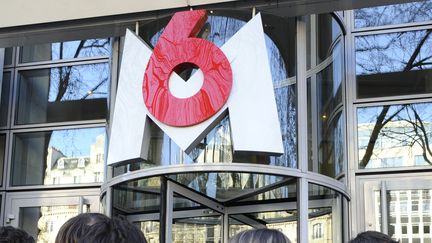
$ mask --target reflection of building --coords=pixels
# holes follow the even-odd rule
[[[105,137],[103,134],[96,137],[96,142],[90,146],[90,154],[86,156],[72,157],[67,157],[59,150],[53,147],[48,148],[47,162],[46,175],[44,179],[44,184],[48,185],[57,184],[66,184],[89,183],[102,182],[103,178],[103,166],[99,166],[104,160],[104,155]]]
[[[387,196],[388,197],[389,217],[389,235],[396,239],[400,239],[404,242],[420,242],[420,239],[425,239],[425,242],[432,242],[427,239],[430,235],[431,231],[431,202],[430,197],[432,193],[432,190],[402,190],[400,191],[390,191]],[[375,207],[379,207],[378,203]],[[378,208],[374,210],[379,210]]]
[[[44,180],[45,184],[49,185],[64,184],[91,183],[100,182],[103,180],[103,166],[99,166],[104,160],[105,135],[103,134],[96,137],[96,142],[90,146],[90,156],[72,157],[67,157],[59,150],[53,147],[48,147],[47,163],[46,176]],[[77,215],[79,211],[78,206],[74,205],[64,206],[57,206],[41,207],[40,212],[41,215],[38,222],[38,227],[39,231],[38,236],[38,242],[54,243],[56,234],[63,223],[73,216]]]
[[[57,233],[64,222],[78,214],[79,210],[78,211],[78,206],[49,206],[45,207],[41,207],[40,212],[41,216],[38,222],[38,226],[39,232],[37,238],[37,243],[54,243]]]
[[[420,141],[425,135],[415,131],[412,124],[406,121],[393,121],[395,122],[390,122],[381,130],[373,148],[373,153],[366,167],[367,168],[395,167],[410,166],[417,166],[430,165],[424,158],[423,153],[432,161],[432,154],[422,147]],[[370,137],[375,125],[370,123],[358,124],[358,135],[359,159],[361,160],[364,156],[369,143]],[[424,121],[423,123],[426,131],[432,131],[432,123]],[[432,132],[428,132],[427,134],[429,141],[432,141]],[[431,145],[427,144],[428,148]]]

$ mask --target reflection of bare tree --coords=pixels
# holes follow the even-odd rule
[[[82,52],[86,51],[88,55],[95,54],[99,53],[92,53],[100,49],[106,49],[109,43],[109,39],[102,39],[104,40],[96,39],[91,40],[81,40],[79,43],[73,56],[73,58],[78,58]],[[61,101],[71,83],[71,75],[73,71],[74,66],[67,66],[69,67],[59,68],[59,77],[58,92],[55,101]],[[64,47],[65,43],[63,41],[60,45],[60,51],[59,55],[60,59],[63,59],[64,51]],[[95,90],[109,79],[100,80],[95,86],[95,87],[90,90],[89,93]],[[84,99],[87,98],[88,94],[82,98]]]
[[[432,131],[431,114],[428,110],[429,108],[429,104],[409,104],[393,106],[384,106],[376,117],[376,122],[370,136],[364,156],[360,162],[360,166],[363,168],[367,166],[376,149],[377,140],[382,144],[386,144],[379,147],[382,151],[389,149],[400,148],[400,151],[408,152],[407,148],[412,148],[417,145],[421,149],[424,162],[432,165],[432,151],[429,145],[429,140],[431,139]]]
[[[432,8],[432,1],[418,1],[416,2],[386,6],[374,7],[355,10],[355,22],[357,28],[364,27],[369,27],[383,25],[406,23],[410,23],[429,20],[432,18],[432,12],[430,11]]]
[[[358,42],[359,46],[356,51],[361,58],[357,58],[357,72],[361,74],[378,73],[382,72],[382,66],[392,69],[384,72],[392,71],[390,72],[409,72],[413,70],[427,68],[426,66],[431,64],[432,55],[428,51],[424,52],[425,46],[428,47],[428,40],[432,30],[427,30],[422,32],[410,32],[393,34],[391,39],[388,39],[386,43],[382,43],[378,37],[376,41],[370,41],[369,37],[362,39]],[[364,155],[360,162],[360,167],[365,168],[370,160],[374,150],[376,142],[384,127],[391,121],[398,116],[400,112],[411,105],[405,105],[400,108],[390,113],[390,105],[385,105],[376,117],[375,125],[372,130],[366,150]],[[406,120],[416,129],[415,141],[419,141],[426,152],[429,148],[427,141],[427,136],[422,136],[419,132],[424,131],[424,125],[419,116],[415,116],[418,121]],[[410,54],[409,52],[411,48],[404,48],[413,43],[417,43]],[[378,59],[380,62],[375,63],[366,61],[367,58]],[[398,61],[394,56],[403,57]],[[417,37],[417,34],[421,34],[424,36]],[[425,159],[428,156],[424,155]],[[402,35],[405,35],[405,39]]]
[[[422,154],[424,161],[431,165],[432,165],[432,162],[430,158],[432,158],[432,151],[429,145],[429,140],[430,132],[428,132],[424,122],[421,116],[414,105],[407,105],[405,109],[407,109],[407,113],[410,117],[407,119],[402,119],[412,125],[412,132],[407,132],[403,134],[412,140],[407,140],[410,146],[413,146],[415,142],[421,147],[423,152]],[[412,111],[413,119],[409,111]]]
[[[76,67],[72,66],[67,66],[65,67],[59,67],[58,70],[58,86],[54,101],[59,103],[63,99],[68,90],[73,90],[80,87],[77,86],[82,85],[85,80],[81,80],[75,77],[74,72],[77,72]],[[75,59],[83,56],[92,56],[103,55],[109,52],[109,45],[110,39],[92,39],[88,40],[80,40],[78,45],[72,57],[66,57]],[[104,75],[105,78],[100,79],[81,99],[85,99],[101,86],[108,81],[108,75]],[[60,42],[59,45],[59,60],[65,58],[66,49],[71,47],[67,45],[67,42]],[[49,145],[53,132],[46,132],[46,137],[44,147],[44,158],[47,158]],[[47,166],[44,162],[43,172],[47,170]],[[65,139],[68,135],[65,134]],[[54,82],[51,79],[50,82]]]

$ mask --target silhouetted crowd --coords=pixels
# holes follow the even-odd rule
[[[84,213],[70,219],[60,228],[54,243],[143,243],[147,243],[144,235],[140,229],[125,219],[117,218],[110,218],[102,214],[96,213]],[[269,229],[254,229],[252,230],[242,231],[231,238],[229,243],[292,243],[284,234],[277,230]],[[5,227],[0,227],[0,243],[34,243],[35,241],[28,233],[23,230],[8,226]],[[385,234],[374,231],[367,231],[357,235],[354,239],[350,240],[349,243],[398,243]]]

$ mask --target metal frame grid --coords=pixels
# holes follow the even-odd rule
[[[41,199],[47,195],[52,195],[51,199],[43,202],[47,205],[55,205],[58,201],[57,197],[63,198],[68,196],[75,195],[81,196],[77,202],[82,203],[86,203],[86,199],[82,197],[90,196],[92,205],[99,205],[98,201],[93,199],[98,198],[101,183],[93,183],[54,185],[20,186],[11,186],[11,180],[12,156],[14,135],[22,133],[52,131],[67,129],[72,129],[106,127],[110,106],[107,107],[107,119],[66,122],[20,125],[14,125],[16,104],[18,96],[18,72],[26,70],[33,70],[69,66],[104,63],[111,65],[115,59],[115,54],[113,57],[105,56],[58,60],[38,62],[19,63],[19,57],[20,47],[14,47],[12,57],[13,61],[11,65],[4,66],[4,72],[10,72],[11,76],[11,83],[9,93],[9,100],[7,126],[0,128],[0,134],[4,134],[6,138],[5,153],[3,175],[3,182],[0,188],[0,194],[2,197],[2,204],[0,220],[1,224],[6,224],[6,216],[12,210],[11,205],[8,206],[5,204],[13,198],[22,198],[23,201],[26,198],[39,198]],[[111,96],[111,72],[108,75],[109,90],[108,97]],[[111,45],[114,46],[118,45],[116,39],[112,38]],[[65,199],[65,202],[75,203],[75,200]],[[96,208],[92,207],[94,212],[99,210],[99,206]],[[45,36],[46,41],[49,42],[50,36]],[[39,200],[32,200],[36,203]]]
[[[368,217],[365,208],[366,199],[364,193],[364,180],[372,180],[379,185],[384,181],[390,179],[403,179],[407,185],[411,185],[414,179],[413,174],[417,179],[430,177],[429,173],[432,169],[430,166],[420,167],[398,167],[392,168],[358,169],[358,154],[357,115],[357,109],[366,107],[388,105],[406,104],[408,103],[412,104],[426,102],[430,102],[432,97],[431,93],[427,94],[407,95],[378,97],[372,98],[357,98],[355,46],[355,37],[363,36],[414,31],[432,29],[432,21],[417,22],[391,25],[385,25],[373,27],[361,28],[355,28],[354,23],[354,10],[344,11],[345,23],[347,27],[346,44],[346,54],[347,94],[346,98],[347,102],[347,135],[348,159],[349,189],[352,199],[349,206],[350,228],[350,234],[354,235],[367,229],[364,219]],[[381,210],[383,216],[387,212],[384,204]],[[382,231],[387,233],[387,228],[383,224]],[[380,186],[380,189],[386,190],[386,188]]]

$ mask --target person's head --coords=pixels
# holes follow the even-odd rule
[[[398,241],[393,240],[387,235],[380,232],[374,231],[368,231],[360,233],[356,236],[357,237],[348,242],[350,243],[398,243]]]
[[[87,233],[94,224],[103,223],[109,223],[110,219],[106,216],[102,214],[96,213],[84,213],[76,216],[70,219],[65,223],[61,227],[55,239],[55,243],[77,243],[83,236],[87,234]]]
[[[31,236],[26,232],[23,230],[15,228],[10,226],[5,226],[7,227],[0,227],[0,243],[34,243],[35,241],[32,236]]]
[[[146,243],[146,240],[141,230],[131,223],[125,220],[118,218],[112,218],[109,223],[104,222],[96,223],[90,227],[90,229],[77,243],[104,243],[108,242],[125,243]]]
[[[290,243],[290,241],[284,234],[277,230],[269,229],[255,229],[251,230],[243,231],[237,234],[232,238],[231,238],[229,242],[232,243]]]

